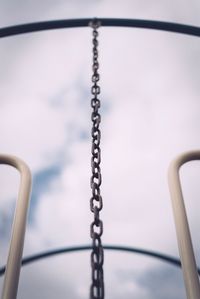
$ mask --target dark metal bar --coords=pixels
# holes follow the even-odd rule
[[[200,27],[192,26],[184,24],[175,23],[149,20],[131,19],[104,18],[97,19],[101,22],[101,26],[112,27],[132,27],[137,28],[152,29],[171,32],[184,34],[193,36],[200,37]],[[0,38],[34,32],[47,30],[68,28],[85,27],[89,26],[89,23],[94,19],[90,18],[83,19],[78,19],[58,20],[30,23],[13,26],[2,28],[0,28]]]
[[[138,248],[124,246],[106,245],[102,247],[107,250],[123,251],[124,252],[135,253],[145,255],[162,260],[162,261],[167,262],[175,266],[180,267],[181,267],[181,263],[179,259],[168,255],[153,251],[146,250]],[[89,245],[84,245],[86,246],[78,246],[63,248],[48,251],[33,255],[26,257],[22,259],[22,266],[39,260],[45,258],[51,257],[56,255],[61,254],[72,252],[81,251],[91,250],[93,248]],[[5,266],[4,266],[0,268],[0,276],[4,275],[5,270]],[[198,267],[198,273],[200,276],[200,270]]]

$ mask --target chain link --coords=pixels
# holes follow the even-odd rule
[[[91,102],[92,112],[91,116],[92,124],[92,128],[91,132],[92,138],[92,154],[91,163],[92,171],[91,182],[92,196],[90,200],[90,208],[94,215],[94,220],[91,225],[90,229],[90,233],[92,240],[91,264],[92,272],[92,282],[90,290],[90,299],[104,299],[104,285],[103,270],[104,254],[101,239],[103,232],[103,223],[100,219],[99,214],[103,206],[103,204],[100,190],[101,180],[101,167],[100,169],[101,155],[100,145],[101,133],[99,127],[101,121],[101,117],[99,113],[100,103],[98,97],[100,93],[100,87],[98,84],[100,77],[98,71],[99,67],[98,58],[98,32],[97,30],[100,25],[98,21],[94,19],[90,24],[93,29],[93,37],[92,41],[93,45],[93,61],[92,70],[93,68],[92,82],[93,84],[91,90],[92,98]]]

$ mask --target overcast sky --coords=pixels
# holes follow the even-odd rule
[[[167,171],[170,161],[181,152],[200,148],[199,130],[200,126],[200,104],[199,100],[200,88],[200,39],[193,37],[151,30],[124,28],[99,28],[99,38],[102,114],[102,190],[104,209],[101,214],[104,224],[103,244],[119,244],[158,251],[178,257],[178,252],[167,181]],[[0,152],[15,155],[26,161],[31,169],[33,177],[33,186],[24,252],[24,256],[45,250],[67,246],[90,244],[89,228],[92,218],[89,208],[89,201],[91,192],[89,183],[91,174],[90,163],[91,142],[90,99],[92,51],[92,33],[90,27],[49,31],[0,39],[0,107],[1,111],[0,124]],[[30,22],[58,19],[96,17],[129,18],[149,19],[182,23],[200,26],[199,19],[200,3],[196,0],[187,1],[179,0],[146,1],[142,0],[125,0],[27,1],[1,0],[0,5],[0,27]],[[184,299],[185,294],[180,270],[156,260],[142,256],[113,252],[105,252],[105,276],[106,298],[115,299],[126,298],[155,299]],[[24,267],[21,273],[18,298],[23,299],[66,298],[75,299],[88,298],[90,279],[89,252],[85,252],[59,256]],[[1,266],[5,263],[10,233],[10,229],[18,185],[18,174],[11,168],[0,166],[0,239]],[[197,260],[200,264],[200,245],[198,237],[199,219],[199,184],[200,166],[198,162],[193,162],[183,167],[181,174],[186,205],[188,212]]]

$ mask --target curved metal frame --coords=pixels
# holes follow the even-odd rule
[[[105,18],[98,18],[98,21],[100,21],[102,27],[106,26],[107,27],[130,27],[148,29],[152,29],[171,32],[184,34],[193,36],[200,37],[200,27],[192,26],[184,24],[175,23],[149,20],[133,19],[127,19]],[[89,18],[84,19],[76,19],[60,20],[56,20],[23,24],[1,28],[0,29],[0,38],[17,35],[47,30],[68,28],[85,27],[90,26],[90,22],[95,19]]]
[[[113,245],[104,245],[103,248],[107,250],[119,251],[140,254],[159,259],[165,262],[167,262],[175,266],[180,267],[181,267],[181,263],[179,259],[165,254],[153,251],[141,249],[142,248],[129,247],[125,246]],[[36,254],[26,257],[25,256],[22,260],[22,266],[35,262],[39,260],[57,255],[67,253],[81,251],[91,250],[93,248],[89,245],[84,245],[82,246],[77,246],[61,248],[47,251]],[[5,271],[5,266],[4,266],[0,268],[0,276],[4,275]],[[198,267],[198,272],[200,276],[200,270]]]
[[[200,287],[199,280],[197,272],[197,268],[194,254],[190,232],[187,217],[182,191],[179,174],[179,170],[182,165],[190,161],[196,160],[200,160],[200,151],[190,151],[192,152],[187,152],[180,155],[175,159],[171,163],[169,167],[168,178],[171,197],[173,209],[176,228],[177,237],[182,267],[187,297],[193,299],[200,298]]]
[[[4,281],[3,284],[2,299],[16,299],[19,279],[24,241],[27,213],[29,202],[29,198],[31,187],[31,174],[29,169],[25,162],[18,158],[13,156],[5,155],[0,155],[0,164],[4,164],[12,166],[16,168],[20,172],[21,178],[18,196],[18,199],[16,205],[15,212],[12,229],[12,233],[7,261]]]

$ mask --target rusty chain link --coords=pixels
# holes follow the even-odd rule
[[[93,45],[93,61],[92,70],[93,68],[92,82],[93,84],[91,89],[92,97],[91,103],[92,111],[91,117],[92,123],[92,129],[91,133],[92,137],[92,156],[91,161],[92,173],[91,182],[92,196],[90,200],[90,208],[94,215],[94,220],[91,225],[90,229],[90,233],[92,240],[91,264],[92,272],[92,283],[90,289],[90,299],[104,299],[104,285],[103,270],[104,254],[102,245],[101,238],[103,231],[103,223],[99,216],[99,212],[101,211],[103,204],[101,195],[100,191],[101,179],[101,168],[100,170],[101,154],[100,145],[101,133],[99,127],[101,121],[101,117],[99,113],[100,103],[98,97],[100,93],[100,88],[98,84],[99,79],[99,75],[98,71],[99,67],[98,58],[98,32],[97,30],[100,25],[99,21],[95,19],[89,24],[93,29],[93,37],[92,41]]]

